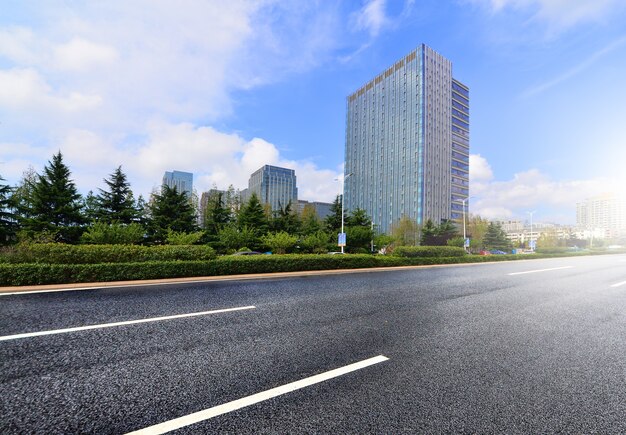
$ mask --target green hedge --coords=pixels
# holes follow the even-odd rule
[[[0,264],[0,286],[7,286],[74,283],[187,277],[299,271],[345,269],[467,263],[519,260],[565,256],[576,256],[584,254],[559,255],[555,254],[537,255],[495,255],[485,256],[471,255],[451,257],[400,257],[394,256],[289,254],[291,255],[227,256],[207,261],[154,261],[119,263],[89,264]]]
[[[414,258],[415,257],[434,257],[438,258],[447,257],[461,257],[467,255],[464,249],[459,247],[443,246],[399,246],[394,249],[393,254],[394,256]]]
[[[0,255],[1,263],[34,263],[57,264],[85,264],[138,262],[157,261],[170,261],[181,260],[188,261],[201,260],[205,261],[214,259],[216,255],[214,250],[210,247],[205,245],[166,245],[150,246],[128,245],[70,245],[57,243],[33,244],[21,244],[9,249],[4,250]]]

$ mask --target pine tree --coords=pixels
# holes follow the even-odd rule
[[[342,202],[341,195],[337,195],[333,203],[330,208],[330,214],[325,218],[324,223],[329,232],[337,233],[341,230],[342,214]]]
[[[266,215],[262,206],[255,192],[253,193],[247,203],[243,205],[238,215],[238,224],[239,228],[247,227],[253,231],[259,236],[266,234],[268,230],[268,223]]]
[[[148,219],[148,233],[154,242],[163,243],[167,240],[168,230],[189,233],[197,230],[196,221],[196,217],[191,203],[185,192],[178,192],[176,187],[170,187],[164,184],[160,193],[153,193],[152,199],[149,208],[150,215]]]
[[[292,204],[290,200],[285,207],[281,206],[279,210],[275,211],[272,219],[270,223],[270,229],[274,232],[286,232],[291,235],[295,235],[300,231],[301,223],[299,217],[292,209]]]
[[[25,218],[23,224],[24,228],[31,233],[44,231],[55,235],[55,241],[70,243],[78,240],[82,231],[81,226],[85,220],[81,212],[82,208],[81,197],[76,188],[74,183],[70,178],[70,170],[63,162],[63,158],[60,150],[52,159],[44,169],[43,175],[37,175],[37,179],[32,189],[31,203],[28,212],[29,217]]]
[[[12,211],[13,207],[11,194],[13,193],[10,185],[0,184],[0,245],[8,243],[14,236],[16,228],[16,216]],[[4,181],[4,180],[0,175],[0,181]]]
[[[420,241],[420,245],[425,246],[430,246],[434,245],[436,238],[437,233],[437,229],[431,219],[428,219],[422,227]]]
[[[506,250],[510,249],[511,244],[501,226],[502,225],[492,222],[488,226],[487,230],[483,238],[483,244],[485,249],[491,250],[493,249],[506,251]]]
[[[101,193],[97,194],[96,218],[100,221],[107,223],[111,223],[115,222],[123,224],[129,224],[138,220],[138,212],[130,185],[125,174],[121,170],[120,166],[111,174],[109,179],[104,179],[107,189],[99,189]]]
[[[224,199],[224,194],[221,192],[216,192],[208,201],[205,213],[204,226],[208,234],[213,236],[217,236],[219,232],[230,220],[230,210],[226,208],[226,205]]]

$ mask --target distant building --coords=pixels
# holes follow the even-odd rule
[[[421,224],[430,219],[437,224],[443,219],[462,220],[463,204],[469,196],[469,88],[453,78],[452,62],[425,45],[421,45],[402,58],[347,97],[347,111],[345,157],[345,210],[364,209],[381,231],[388,232],[393,224],[405,216]]]
[[[166,185],[171,188],[176,188],[179,193],[184,192],[187,194],[188,198],[192,198],[193,184],[193,174],[186,172],[175,170],[171,172],[166,171],[163,177],[162,181],[162,185]]]
[[[296,208],[298,191],[297,188],[295,170],[268,165],[264,165],[250,176],[248,188],[241,191],[241,197],[242,203],[246,203],[254,192],[257,196],[262,204],[268,204],[273,212],[285,207],[290,201],[294,210]]]
[[[577,226],[579,229],[592,231],[597,234],[598,230],[604,231],[606,238],[617,238],[626,237],[626,197],[609,194],[590,198],[577,204],[576,219]]]
[[[226,191],[222,190],[214,189],[210,189],[209,191],[203,192],[200,199],[199,210],[199,214],[198,218],[200,226],[204,227],[205,223],[206,210],[207,210],[209,202],[217,198],[217,196],[221,193],[223,197],[223,201],[227,200],[226,199]]]
[[[303,200],[298,200],[297,207],[298,214],[302,214],[305,206],[309,205],[313,207],[318,217],[323,220],[329,215],[331,214],[332,203],[313,201],[311,202]]]

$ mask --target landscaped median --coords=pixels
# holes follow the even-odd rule
[[[50,244],[46,245],[32,245],[0,255],[0,286],[8,286],[137,280],[190,277],[321,270],[352,269],[382,267],[469,263],[555,257],[569,255],[583,255],[579,253],[571,254],[496,255],[487,256],[467,255],[461,248],[439,247],[409,247],[396,250],[396,255],[327,255],[301,254],[216,257],[212,249],[204,246],[158,246],[152,247],[130,246],[79,246]]]

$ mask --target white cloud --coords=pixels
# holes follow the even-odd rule
[[[12,109],[26,109],[47,110],[53,112],[58,110],[69,111],[80,111],[95,108],[101,103],[101,98],[96,95],[87,95],[73,91],[65,95],[55,94],[52,88],[36,70],[28,68],[16,68],[8,70],[0,70],[0,108],[4,106]]]
[[[72,40],[64,44],[59,45],[54,48],[54,59],[56,67],[61,70],[84,72],[90,69],[110,64],[118,60],[118,54],[116,50],[110,46],[99,44],[80,38],[73,38]]]
[[[618,8],[624,7],[622,0],[469,0],[475,3],[481,4],[488,7],[495,13],[508,9],[531,11],[532,19],[546,23],[555,31],[569,28],[580,23],[602,21],[608,17]]]
[[[389,21],[386,15],[385,9],[386,5],[386,0],[370,0],[365,3],[361,9],[352,16],[352,18],[354,25],[357,30],[367,30],[372,37],[376,37],[384,26],[388,24]]]
[[[471,156],[470,160],[471,196],[471,212],[493,219],[498,218],[523,218],[527,210],[552,210],[567,211],[573,223],[576,203],[595,195],[614,191],[620,185],[614,180],[606,178],[574,180],[554,180],[537,169],[533,169],[515,174],[512,179],[504,181],[493,180],[491,169],[486,159],[480,156]]]
[[[299,197],[306,200],[331,201],[340,190],[341,185],[334,180],[340,175],[340,170],[321,169],[311,162],[289,160],[282,158],[276,146],[260,138],[247,140],[236,134],[220,132],[210,127],[197,127],[189,123],[173,124],[161,121],[151,123],[147,129],[148,134],[139,146],[131,148],[113,145],[113,141],[99,136],[93,132],[84,130],[72,130],[60,141],[59,146],[78,186],[82,191],[95,190],[103,185],[102,180],[118,166],[122,165],[136,194],[148,195],[154,187],[158,187],[165,170],[180,170],[194,173],[194,188],[199,192],[208,190],[214,185],[225,189],[231,184],[240,189],[246,187],[250,174],[265,164],[277,165],[295,170],[298,182]],[[18,158],[44,152],[50,155],[57,150],[40,150],[30,147],[28,152],[19,154],[6,149],[10,166],[16,166]]]

